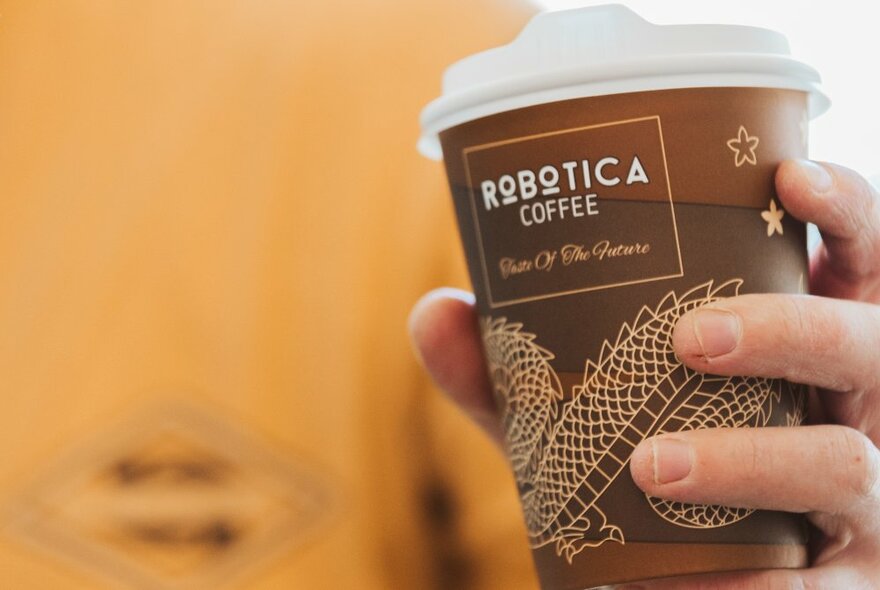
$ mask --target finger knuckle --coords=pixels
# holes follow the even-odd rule
[[[841,199],[837,201],[837,205],[844,229],[843,233],[847,237],[858,240],[861,238],[865,222],[872,220],[866,215],[869,211],[871,206],[870,202],[866,197],[866,192],[859,190],[853,199]]]
[[[750,590],[807,590],[807,586],[802,576],[795,572],[768,572],[744,587]]]
[[[877,206],[880,201],[880,195],[877,188],[872,183],[862,176],[858,176],[858,182],[856,190],[857,194],[858,212],[861,216],[860,223],[863,224],[865,220],[872,222],[880,221],[880,207]]]
[[[758,585],[753,581],[745,580],[732,583],[728,580],[720,579],[695,579],[692,586],[687,586],[688,590],[731,590],[732,587],[736,590],[770,590],[764,585]]]
[[[692,585],[686,586],[690,590],[814,590],[813,586],[809,584],[799,572],[784,572],[772,571],[746,577],[732,581],[728,579],[694,579]]]
[[[837,359],[841,350],[845,350],[852,345],[852,326],[828,302],[815,297],[787,297],[779,297],[779,315],[781,319],[783,339],[781,345],[792,351],[797,351],[803,358],[797,362],[784,363],[778,372],[781,377],[797,382],[814,381],[818,380],[830,388],[842,391],[850,391],[855,387],[847,373],[839,370]]]
[[[812,354],[820,354],[825,351],[844,344],[846,333],[842,326],[816,299],[808,297],[789,297],[779,297],[779,315],[782,320],[782,329],[786,344]]]
[[[878,357],[876,351],[880,351],[880,306],[871,305],[864,308],[865,313],[863,319],[864,325],[869,327],[862,333],[866,335],[862,340],[865,351],[869,351],[869,361],[860,372],[860,380],[863,384],[859,391],[854,392],[859,393],[871,392],[880,390],[880,371],[877,366]]]
[[[861,219],[857,221],[860,225],[860,233],[867,238],[868,242],[866,252],[868,256],[860,256],[856,259],[861,261],[861,265],[855,268],[856,273],[866,276],[874,276],[880,269],[880,198],[873,186],[867,185],[865,189],[866,193],[860,213]]]
[[[802,345],[810,345],[809,339],[812,332],[810,325],[814,321],[803,310],[800,302],[791,297],[782,297],[778,299],[778,308],[779,316],[782,320],[781,332],[786,342],[792,344],[799,343]]]
[[[830,205],[852,212],[850,219],[858,219],[857,213],[864,213],[869,206],[874,195],[874,187],[865,177],[854,170],[843,166],[831,164],[829,169],[834,179],[834,192],[840,197],[828,201]],[[853,229],[859,228],[858,224]]]
[[[880,215],[880,198],[875,188],[862,177],[859,177],[854,189],[853,199],[839,199],[838,206],[842,207],[841,215],[845,217],[845,224],[856,248],[859,250],[859,255],[852,257],[852,262],[847,270],[852,277],[857,279],[875,275],[880,269]]]
[[[838,489],[848,493],[856,501],[862,501],[868,499],[876,499],[880,493],[880,454],[872,441],[861,432],[849,427],[835,428],[835,434],[832,438],[832,460],[835,465],[840,465],[839,474]]]
[[[810,590],[812,587],[802,575],[798,572],[793,572],[790,574],[782,574],[782,577],[774,587],[774,589],[785,590]]]
[[[742,465],[743,471],[741,475],[745,482],[751,486],[757,485],[761,485],[765,482],[768,471],[773,469],[774,455],[768,447],[761,443],[759,432],[746,428],[743,432],[743,461]]]

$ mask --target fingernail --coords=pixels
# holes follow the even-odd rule
[[[814,192],[819,193],[824,193],[830,190],[833,184],[833,180],[827,169],[821,165],[809,160],[801,160],[800,165],[801,169],[806,177]]]
[[[693,321],[694,335],[705,359],[710,359],[730,353],[738,346],[741,336],[742,328],[739,316],[729,310],[702,308],[694,312]]]
[[[679,481],[687,477],[691,470],[693,461],[691,445],[678,439],[662,438],[652,440],[654,469],[654,481],[658,484],[665,484]]]

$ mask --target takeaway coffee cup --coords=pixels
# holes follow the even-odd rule
[[[683,314],[726,297],[753,292],[805,293],[807,266],[805,226],[786,214],[774,191],[774,174],[781,160],[806,156],[808,120],[828,108],[816,71],[790,57],[786,38],[769,30],[735,26],[654,26],[622,6],[611,5],[537,15],[513,43],[463,59],[445,72],[443,95],[423,110],[421,151],[445,162],[478,307],[484,346],[538,573],[544,590],[577,590],[606,584],[704,572],[804,566],[806,530],[801,517],[789,514],[668,502],[646,496],[633,483],[626,463],[638,441],[655,434],[706,428],[796,425],[805,417],[804,391],[781,380],[721,377],[694,372],[677,361],[671,345],[672,328]]]

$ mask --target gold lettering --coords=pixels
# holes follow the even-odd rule
[[[619,244],[612,246],[608,240],[603,240],[595,244],[592,251],[593,256],[600,260],[604,260],[608,258],[623,257],[637,255],[643,255],[650,252],[650,244],[643,244],[639,243],[629,244]]]
[[[558,254],[557,251],[544,250],[537,255],[535,261],[535,269],[546,271],[548,272],[552,270],[554,264]]]
[[[560,251],[561,255],[561,259],[564,266],[568,266],[576,262],[586,262],[592,257],[592,253],[582,244],[569,244],[562,247]]]
[[[499,263],[500,271],[503,279],[507,280],[510,276],[524,273],[533,270],[533,262],[526,260],[518,260],[507,257],[500,260]]]

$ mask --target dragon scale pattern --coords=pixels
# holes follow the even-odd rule
[[[674,355],[671,341],[672,331],[679,318],[687,312],[738,292],[743,281],[734,279],[716,288],[710,281],[680,296],[671,291],[654,309],[643,307],[633,323],[622,326],[615,342],[605,341],[597,361],[587,360],[582,386],[573,387],[571,401],[563,401],[562,385],[550,364],[553,354],[535,343],[536,336],[524,331],[521,324],[507,322],[506,318],[484,318],[481,325],[489,369],[502,414],[510,459],[519,488],[532,547],[555,543],[556,553],[569,561],[584,548],[610,541],[625,543],[624,531],[609,521],[599,505],[603,494],[624,468],[632,451],[642,439],[657,433],[720,427],[754,427],[767,425],[774,402],[779,403],[783,387],[798,401],[797,393],[781,380],[728,378],[699,374],[683,366]],[[674,525],[691,528],[711,528],[729,525],[748,516],[752,511],[714,506],[688,505],[646,497],[655,513]],[[788,422],[798,424],[804,411],[797,409]]]

